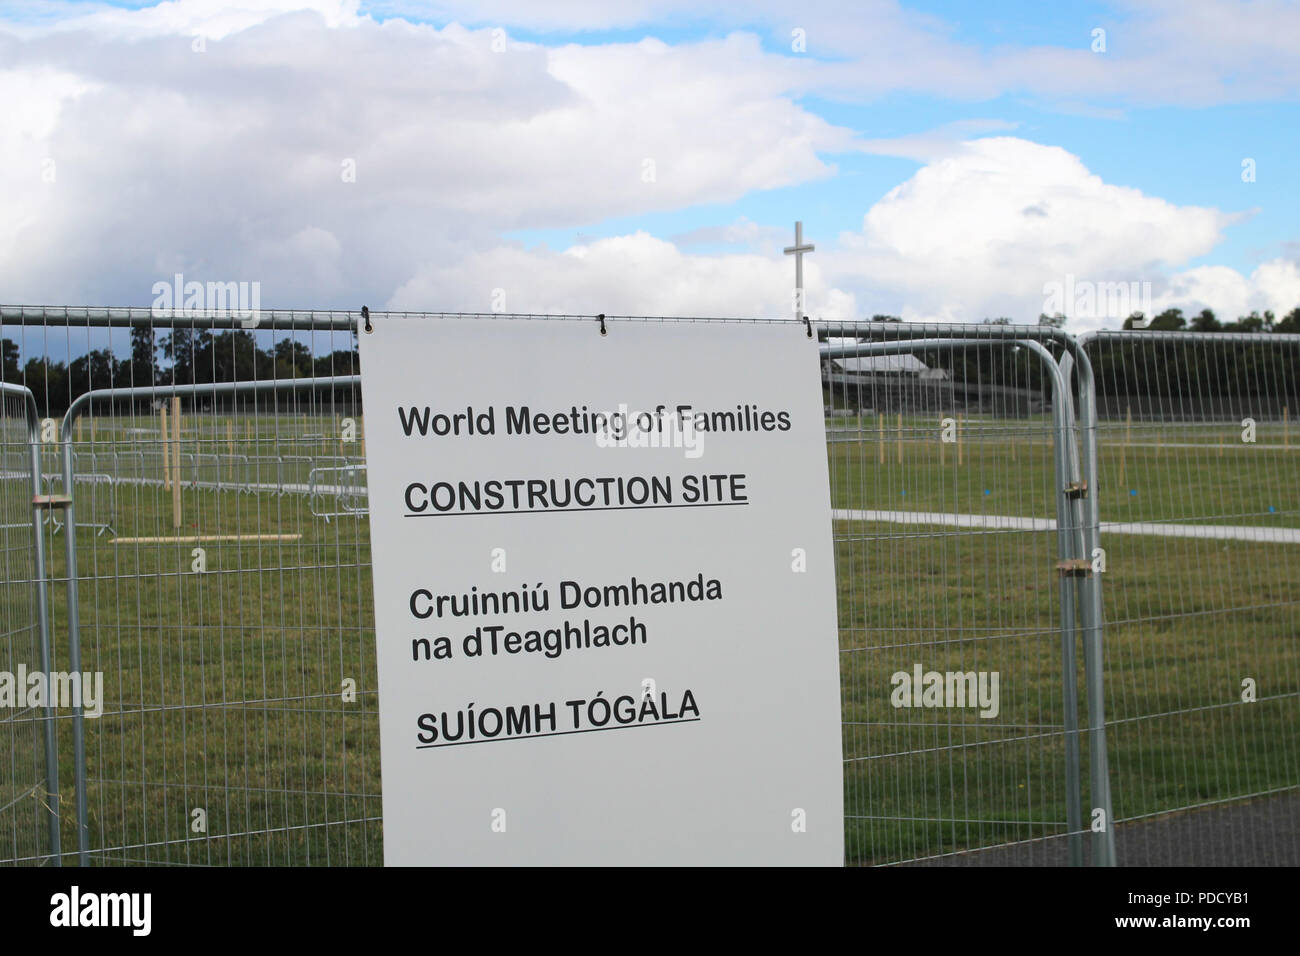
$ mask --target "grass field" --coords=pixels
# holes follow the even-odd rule
[[[83,667],[107,675],[105,716],[87,724],[90,829],[97,862],[374,864],[382,861],[370,554],[364,518],[316,518],[308,495],[184,489],[182,534],[285,533],[302,537],[281,542],[205,543],[208,572],[192,572],[194,544],[113,543],[113,535],[78,534]],[[850,862],[901,862],[1014,841],[1059,837],[1065,832],[1064,739],[1056,536],[1052,531],[978,531],[873,522],[835,522],[839,595],[847,851]],[[1117,821],[1300,786],[1297,732],[1300,696],[1300,566],[1295,545],[1107,534],[1105,586],[1110,765]],[[832,420],[829,453],[833,507],[1055,518],[1049,421],[963,421],[961,449],[940,442],[938,416],[884,421],[871,417]],[[1101,432],[1100,502],[1103,521],[1149,521],[1300,528],[1300,454],[1277,425],[1260,425],[1257,444],[1245,447],[1232,423],[1201,427],[1106,423]],[[344,454],[333,419],[240,418],[230,429],[216,416],[187,418],[186,453],[291,457],[285,480],[304,484],[312,463]],[[970,710],[893,708],[890,676],[918,664],[926,670],[999,671],[1000,713],[989,720]],[[173,496],[154,483],[119,483],[113,526],[118,538],[172,536]],[[127,421],[98,419],[93,452],[147,450]],[[61,720],[64,844],[72,835],[71,726]],[[54,635],[66,633],[65,588],[54,586]],[[52,574],[64,575],[62,534],[50,539]],[[1256,681],[1258,702],[1241,702],[1243,679]],[[99,498],[84,505],[84,522],[108,509]],[[206,811],[206,832],[195,832],[194,808]],[[355,680],[356,700],[342,698],[348,678]],[[87,425],[77,451],[92,451]],[[28,601],[7,588],[5,602]]]

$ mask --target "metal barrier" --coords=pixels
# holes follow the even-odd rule
[[[77,497],[85,509],[79,523],[80,528],[95,530],[97,535],[113,531],[113,524],[116,512],[117,486],[119,479],[112,473],[75,471],[73,480],[88,489]],[[58,474],[42,475],[47,493],[51,495],[64,493],[63,475]],[[56,533],[64,527],[56,512],[51,512],[49,520]],[[101,464],[108,464],[104,459],[112,456],[101,456],[97,457]]]
[[[1300,335],[1271,334],[1106,332],[1079,337],[1096,370],[1103,467],[1098,490],[1107,563],[1107,714],[1115,779],[1119,861],[1131,865],[1300,863],[1300,491],[1300,440],[1289,419],[1300,406]]]
[[[1091,807],[1110,817],[1100,670],[1100,585],[1089,560],[1098,518],[1085,493],[1095,469],[1095,447],[1078,430],[1055,357],[1044,344],[1055,337],[1041,331],[831,325],[822,354],[828,412],[836,412],[831,448],[831,476],[840,582],[845,728],[847,853],[851,862],[968,862],[975,851],[1001,845],[1000,862],[1084,863],[1086,834],[1092,833],[1091,862],[1113,863],[1113,830],[1084,827],[1075,641],[1082,638],[1088,698]],[[993,682],[994,704],[976,713],[967,699],[922,702],[913,685],[931,676]],[[874,567],[890,583],[888,602],[868,593]],[[988,597],[1005,588],[1023,597],[1014,610]],[[927,600],[923,585],[945,589],[946,601]],[[1079,419],[1089,428],[1093,410],[1085,401]],[[911,364],[880,360],[900,354],[913,357]]]
[[[1294,633],[1295,581],[1284,556],[1296,512],[1289,432],[1293,372],[1221,362],[1222,377],[1259,382],[1226,392],[1183,383],[1195,366],[1124,351],[1118,364],[1106,336],[1080,338],[1042,327],[820,323],[839,596],[847,862],[1096,864],[1161,861],[1160,814],[1192,827],[1239,798],[1268,799],[1273,821],[1295,821],[1297,811],[1275,801],[1297,789]],[[59,326],[70,356],[94,346],[127,354],[129,333],[144,328],[204,351],[189,374],[243,348],[271,355],[285,339],[310,342],[313,376],[174,384],[175,368],[151,369],[145,383],[47,397],[49,414],[63,413],[59,461],[39,463],[74,488],[64,536],[68,607],[59,635],[74,668],[104,671],[107,697],[99,719],[73,713],[62,756],[71,768],[78,858],[85,863],[378,863],[382,858],[369,539],[366,514],[364,431],[352,350],[356,313],[266,313],[254,332],[227,318],[156,319],[146,310],[0,309],[0,336],[10,324]],[[1239,459],[1246,471],[1223,473],[1244,494],[1285,487],[1293,496],[1236,511],[1209,495],[1219,468]],[[1256,406],[1257,444],[1211,455],[1206,441],[1245,405]],[[944,679],[938,704],[900,689],[933,673]],[[90,499],[111,489],[114,535],[85,533],[107,502]],[[1227,678],[1254,681],[1254,704],[1220,699]],[[1204,584],[1222,554],[1240,593]],[[1116,368],[1132,372],[1132,420],[1123,414]],[[1279,851],[1253,840],[1238,857],[1274,861]],[[1123,333],[1126,347],[1158,349],[1166,339]],[[981,707],[948,696],[949,674],[954,691],[986,691]],[[1181,633],[1194,634],[1189,661],[1179,659]],[[1238,524],[1270,537],[1237,541]],[[1151,483],[1122,490],[1142,468]]]
[[[54,702],[48,693],[42,703],[28,699],[28,674],[51,672],[53,660],[50,633],[49,586],[45,568],[43,508],[39,453],[40,426],[33,394],[28,388],[0,381],[0,443],[4,467],[0,479],[0,561],[4,584],[0,589],[0,672],[13,699],[0,700],[0,863],[23,865],[57,865],[60,861],[60,803]]]
[[[366,467],[363,463],[316,468],[312,469],[309,476],[310,507],[314,516],[322,518],[327,521],[335,517],[358,517],[368,514],[367,505],[368,494],[365,479]],[[330,510],[331,499],[334,503],[334,510]]]

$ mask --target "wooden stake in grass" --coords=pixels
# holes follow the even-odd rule
[[[171,487],[170,459],[171,455],[169,442],[168,419],[166,405],[159,408],[160,422],[161,444],[163,455],[163,485],[164,491],[169,491]]]
[[[1121,489],[1124,484],[1125,473],[1126,469],[1126,454],[1128,445],[1131,441],[1131,407],[1126,405],[1126,429],[1125,442],[1121,445],[1120,454],[1120,458],[1119,475],[1117,484]]]
[[[233,432],[233,425],[232,421],[228,419],[226,423],[226,432],[228,444],[228,451],[231,456],[234,455]]]
[[[879,464],[885,464],[885,443],[883,419],[883,413],[878,413],[878,428]]]
[[[959,413],[956,417],[956,433],[957,455],[957,462],[958,466],[963,466],[963,450],[962,427],[962,417]]]
[[[1289,410],[1287,406],[1284,406],[1283,411],[1283,442],[1284,448],[1289,448]]]
[[[902,419],[902,415],[900,411],[897,416],[897,429],[896,440],[898,464],[902,465],[903,461]]]
[[[172,484],[173,504],[173,527],[179,529],[182,524],[181,493],[180,445],[181,429],[181,405],[179,396],[172,396],[172,462],[173,480]]]
[[[76,425],[76,440],[79,444],[82,440],[82,419],[78,418]]]

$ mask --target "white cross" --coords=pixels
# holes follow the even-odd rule
[[[802,221],[795,221],[795,245],[784,249],[784,255],[795,255],[796,273],[796,289],[794,306],[795,320],[801,320],[804,302],[802,258],[804,253],[812,252],[815,248],[812,243],[804,244],[802,240]]]

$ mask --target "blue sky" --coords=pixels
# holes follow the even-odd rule
[[[1300,302],[1299,192],[1291,158],[1300,146],[1300,8],[1282,0],[1127,0],[1115,3],[832,2],[727,4],[719,0],[556,1],[496,0],[301,0],[81,3],[22,0],[0,4],[0,91],[11,105],[0,157],[11,200],[0,226],[0,300],[146,304],[152,283],[175,274],[260,282],[270,305],[327,307],[365,301],[397,308],[476,310],[504,289],[509,310],[782,314],[793,270],[780,253],[797,218],[818,248],[809,261],[809,302],[829,318],[881,313],[971,322],[993,313],[1033,321],[1046,284],[1063,277],[1151,282],[1156,307],[1289,310]],[[1119,323],[1121,316],[1070,316],[1078,328]],[[352,160],[359,173],[341,189],[337,168]],[[1253,160],[1254,182],[1242,181],[1243,160]]]

